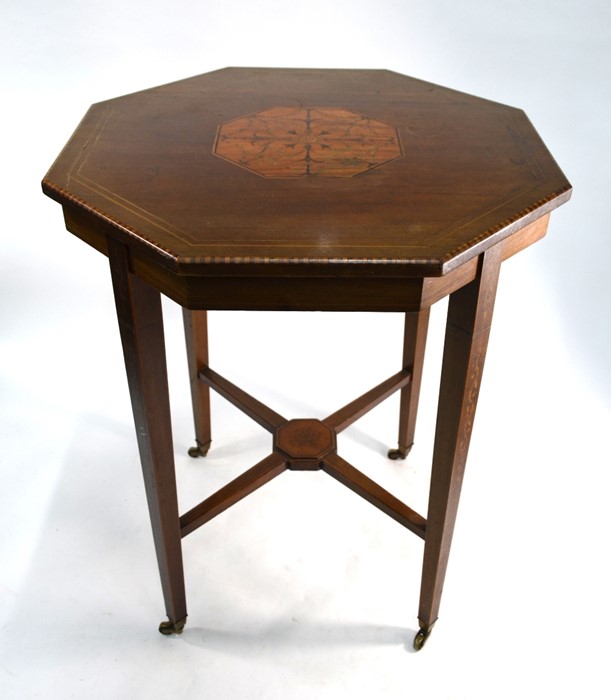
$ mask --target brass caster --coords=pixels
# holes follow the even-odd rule
[[[201,443],[196,439],[196,445],[188,449],[188,455],[193,458],[205,457],[210,449],[211,441],[205,443]]]
[[[432,626],[427,629],[421,628],[416,635],[413,642],[413,647],[415,651],[420,651],[424,646],[427,640],[430,635],[432,630]]]
[[[174,634],[182,634],[187,619],[186,617],[174,623],[170,621],[164,621],[160,623],[159,628],[159,632],[164,635],[168,636]]]
[[[394,449],[390,449],[387,454],[387,457],[392,460],[400,460],[398,459],[404,460],[408,455],[411,450],[412,445],[408,446],[410,447],[404,448],[399,447]]]

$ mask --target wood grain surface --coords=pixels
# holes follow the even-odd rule
[[[555,208],[570,197],[570,186],[523,111],[388,71],[231,68],[207,74],[96,104],[90,109],[42,183],[44,191],[69,209],[69,217],[83,221],[87,239],[95,229],[128,243],[132,257],[182,276],[252,274],[258,268],[308,268],[314,276],[354,274],[345,270],[357,265],[361,274],[439,277]],[[289,119],[293,150],[274,136],[274,122],[281,132]],[[259,174],[252,168],[266,130],[268,147]],[[351,142],[344,137],[351,124],[356,138]],[[324,151],[329,151],[329,160],[316,164]],[[294,163],[281,154],[295,150]],[[84,227],[70,227],[79,236]]]

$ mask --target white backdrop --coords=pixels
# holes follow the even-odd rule
[[[609,237],[605,217],[610,188],[611,14],[606,0],[376,1],[286,3],[278,0],[206,2],[186,1],[3,0],[0,10],[2,156],[0,163],[3,223],[0,268],[0,698],[162,698],[366,698],[534,698],[575,695],[607,699],[611,579],[608,572],[609,429],[611,416]],[[575,188],[572,201],[553,214],[547,239],[505,264],[440,621],[422,654],[409,653],[416,622],[421,550],[417,539],[320,473],[277,480],[184,541],[190,617],[183,637],[164,639],[156,630],[163,613],[105,259],[64,231],[60,208],[40,193],[39,182],[90,103],[229,65],[387,68],[524,108]],[[240,314],[211,314],[213,365],[288,416],[323,415],[395,371],[400,361],[401,316]],[[174,427],[181,503],[190,506],[257,460],[269,448],[267,436],[220,400],[214,402],[214,447],[205,463],[184,456],[192,435],[179,310],[168,302],[166,312]],[[422,512],[425,508],[444,308],[434,309],[417,445],[406,464],[388,463],[383,452],[395,442],[397,402],[389,401],[346,433],[342,453]],[[261,328],[279,328],[286,339],[317,333],[331,342],[260,345]]]

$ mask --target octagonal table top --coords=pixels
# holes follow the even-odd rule
[[[92,105],[43,181],[43,191],[79,216],[130,244],[159,263],[184,275],[214,267],[272,265],[390,265],[409,274],[441,276],[568,200],[572,188],[523,111],[385,70],[329,70],[228,68]]]

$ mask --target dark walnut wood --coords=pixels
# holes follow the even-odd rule
[[[330,453],[336,451],[336,436],[334,430],[321,421],[313,419],[296,419],[287,422],[275,431],[274,448],[285,455],[291,470],[315,470],[320,469],[323,458]]]
[[[206,456],[212,442],[211,429],[210,394],[208,385],[201,381],[198,373],[208,367],[208,344],[207,311],[190,311],[183,308],[183,316],[193,410],[195,431],[195,446],[189,450],[190,456],[195,457]]]
[[[416,650],[422,647],[437,620],[483,369],[501,262],[545,236],[551,211],[569,199],[572,189],[523,111],[387,71],[247,69],[222,70],[93,105],[43,181],[43,191],[62,204],[67,229],[109,257],[151,520],[168,618],[159,629],[165,634],[181,632],[187,617],[180,540],[286,470],[323,470],[425,541]],[[209,367],[206,311],[210,309],[396,311],[405,312],[403,359],[397,373],[322,420],[283,417]],[[196,442],[189,455],[204,456],[211,443],[209,388],[215,390],[271,433],[271,454],[192,509],[179,517],[174,470],[160,291],[183,306]],[[449,302],[428,510],[426,519],[338,455],[336,435],[396,391],[401,391],[398,444],[388,457],[406,458],[414,439],[430,306],[449,295]]]
[[[42,189],[64,206],[68,229],[105,253],[107,235],[129,244],[133,271],[185,307],[205,309],[289,309],[418,310],[423,299],[422,278],[443,276],[569,199],[571,187],[522,111],[388,71],[246,69],[222,70],[93,105],[44,180]]]
[[[161,631],[181,631],[187,616],[177,495],[174,461],[161,300],[160,293],[130,273],[128,269],[128,250],[120,241],[110,240],[109,244],[110,266],[118,318],[146,492],[162,587],[169,623],[162,623]]]

